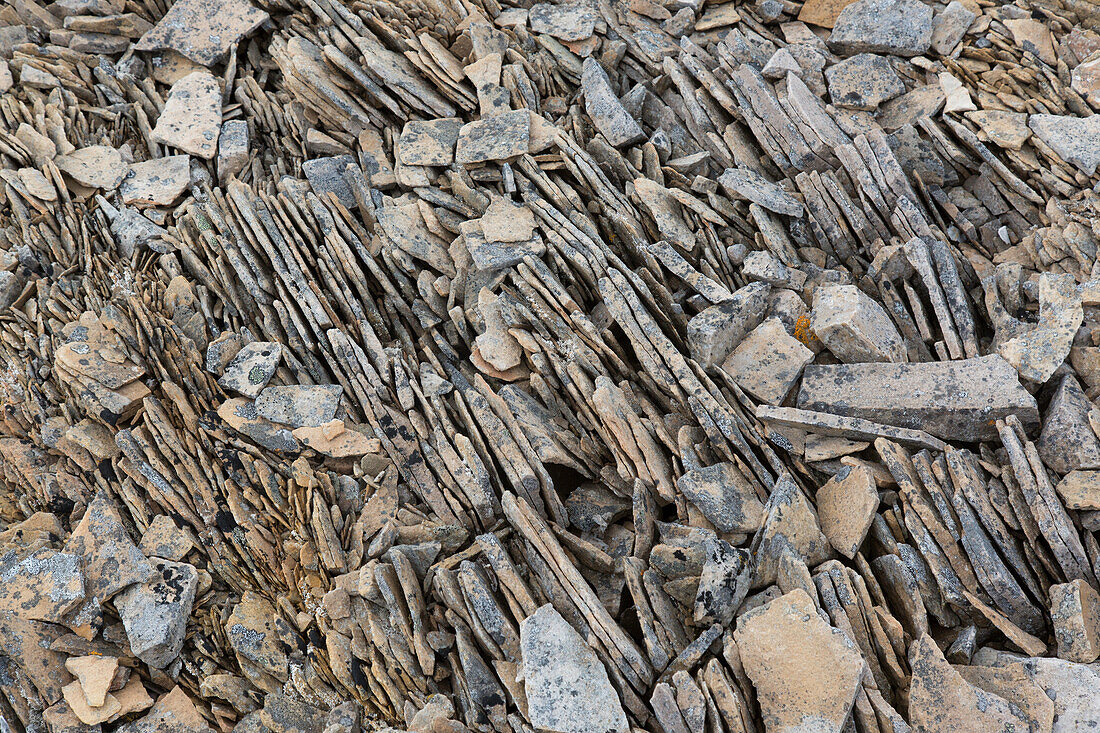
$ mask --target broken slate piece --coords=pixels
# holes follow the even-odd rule
[[[217,79],[207,71],[195,71],[173,84],[153,132],[153,140],[208,160],[216,155],[222,117],[222,93]]]
[[[1082,299],[1072,275],[1044,272],[1039,275],[1039,321],[1036,327],[1000,344],[997,352],[1018,370],[1023,378],[1039,383],[1045,383],[1067,358],[1075,336],[1084,318]]]
[[[1043,419],[1043,427],[1036,444],[1039,455],[1047,466],[1060,474],[1065,474],[1082,469],[1100,469],[1100,443],[1090,424],[1089,414],[1093,406],[1072,374],[1065,374],[1049,403]]]
[[[21,560],[13,550],[0,557],[0,610],[13,613],[26,620],[61,623],[65,615],[84,599],[85,593],[80,559],[77,555],[41,548]]]
[[[243,120],[231,120],[223,123],[218,140],[217,166],[218,178],[223,185],[236,175],[243,171],[248,162],[249,142],[248,123]]]
[[[185,532],[178,527],[173,519],[166,514],[156,515],[143,535],[139,547],[147,557],[153,557],[178,562],[194,547],[192,540]]]
[[[746,549],[735,548],[723,540],[715,538],[710,544],[709,554],[701,572],[694,605],[694,620],[697,625],[716,623],[728,625],[751,588],[751,577],[753,565],[750,553]]]
[[[150,51],[170,49],[201,65],[208,67],[221,61],[238,41],[255,30],[269,18],[267,13],[255,7],[247,0],[179,0],[172,4],[157,24],[142,37],[133,48],[140,51]]]
[[[101,602],[108,600],[124,587],[145,581],[153,572],[153,568],[133,542],[121,521],[118,511],[109,495],[101,490],[89,504],[84,515],[65,547],[66,553],[81,556],[84,576],[84,589],[86,597],[97,599]]]
[[[1075,510],[1100,510],[1100,471],[1088,470],[1078,470],[1067,473],[1056,486],[1057,493],[1061,496],[1067,508]]]
[[[1084,580],[1076,579],[1063,584],[1055,584],[1050,587],[1051,618],[1058,647],[1058,657],[1074,662],[1089,664],[1100,657],[1100,594]]]
[[[194,567],[189,564],[153,559],[154,575],[146,582],[134,585],[120,592],[113,602],[124,625],[132,653],[146,663],[157,669],[164,669],[178,657],[183,645],[186,628],[198,585],[198,576]]]
[[[217,383],[224,388],[231,390],[250,398],[256,398],[274,374],[282,355],[282,345],[275,342],[254,342],[244,346],[231,361]]]
[[[1028,431],[1033,431],[1039,425],[1039,413],[1035,398],[1020,384],[1015,370],[998,355],[946,362],[910,363],[874,363],[806,366],[798,399],[798,408],[866,419],[878,423],[923,431],[947,440],[971,441],[997,439],[996,421],[1015,414]]]
[[[118,667],[118,659],[114,657],[94,655],[93,656],[71,657],[65,661],[65,668],[76,677],[84,694],[85,699],[90,706],[96,708],[104,705],[108,691]]]
[[[320,197],[326,197],[330,193],[334,193],[341,204],[350,210],[357,208],[357,201],[345,176],[345,170],[356,165],[354,158],[350,154],[312,159],[303,163],[302,169],[314,192]]]
[[[610,682],[603,664],[584,640],[551,605],[547,603],[520,623],[520,638],[524,683],[531,724],[536,728],[565,733],[627,733],[629,726],[617,694]]]
[[[771,211],[793,217],[801,216],[803,209],[802,203],[793,196],[755,171],[747,168],[732,168],[726,170],[717,180],[730,197],[739,200],[749,200]]]
[[[771,285],[756,281],[734,291],[731,300],[708,307],[696,315],[688,322],[687,339],[692,358],[706,368],[724,361],[749,332],[756,328],[765,317]]]
[[[860,548],[872,523],[879,504],[879,498],[874,477],[870,469],[863,465],[854,467],[845,466],[818,490],[815,497],[821,529],[832,547],[849,559],[853,559]]]
[[[907,352],[905,344],[890,318],[882,306],[853,285],[822,286],[815,293],[810,325],[814,333],[837,358],[846,363],[875,362],[888,361],[898,363],[907,361]]]
[[[269,420],[295,428],[304,427],[317,427],[334,419],[342,392],[341,385],[290,385],[288,386],[270,386],[263,389],[256,400],[256,410],[260,416]]]
[[[858,649],[846,633],[825,623],[808,593],[799,588],[739,616],[734,636],[745,672],[755,687],[763,721],[768,731],[791,733],[798,731],[841,731],[853,707],[865,664]]]
[[[539,3],[531,6],[528,13],[528,23],[533,33],[544,33],[568,42],[585,40],[593,35],[598,16],[592,9],[580,3],[570,4],[569,3]]]
[[[1029,128],[1026,114],[1007,110],[977,110],[965,113],[967,118],[979,126],[982,132],[990,141],[1003,148],[1018,151],[1033,133]]]
[[[58,156],[54,162],[60,170],[81,185],[90,188],[100,188],[110,192],[119,186],[127,172],[127,166],[123,161],[120,152],[113,147],[100,145],[81,148],[67,155]]]
[[[406,122],[400,137],[399,147],[401,162],[407,165],[432,166],[447,166],[453,163],[455,148],[463,121],[458,118],[444,118],[427,121],[412,121]]]
[[[284,426],[276,424],[259,416],[256,410],[254,401],[243,398],[232,398],[224,401],[217,410],[217,415],[233,429],[258,444],[272,451],[292,453],[300,450],[300,445],[290,429]]]
[[[829,67],[825,71],[830,97],[834,105],[860,110],[875,111],[880,104],[906,92],[905,85],[894,71],[888,59],[882,56],[870,53],[861,53]]]
[[[489,161],[510,159],[527,153],[530,145],[530,113],[524,109],[501,113],[469,123],[460,128],[455,155],[455,162],[461,165],[475,164]]]
[[[858,0],[843,9],[838,17],[827,43],[834,52],[841,54],[850,54],[866,52],[891,54],[908,57],[919,55],[927,51],[931,43],[933,11],[931,7],[917,0]]]
[[[129,171],[118,188],[124,204],[131,204],[157,206],[168,206],[174,204],[190,184],[190,157],[186,155],[174,155],[133,164],[129,166]]]
[[[535,218],[531,209],[526,206],[517,205],[504,196],[493,196],[488,206],[480,219],[481,231],[487,241],[507,243],[525,242],[531,240],[535,227]]]
[[[747,335],[722,364],[722,369],[734,379],[740,387],[760,401],[774,405],[782,403],[806,365],[813,361],[814,352],[789,334],[779,318],[769,318]]]
[[[945,8],[937,13],[933,19],[932,27],[931,50],[937,54],[948,55],[959,43],[977,16],[972,10],[958,0],[952,0]]]
[[[1100,162],[1100,116],[1096,115],[1085,117],[1043,114],[1032,114],[1027,123],[1035,135],[1047,145],[1065,161],[1076,166],[1083,173],[1091,176]]]
[[[677,487],[707,518],[720,532],[733,532],[750,533],[758,530],[763,514],[763,506],[750,483],[733,463],[721,463],[690,470],[678,479]]]
[[[644,130],[625,108],[612,87],[606,71],[594,58],[588,58],[584,61],[581,80],[585,103],[585,109],[595,126],[611,145],[618,147],[635,143],[644,138]]]

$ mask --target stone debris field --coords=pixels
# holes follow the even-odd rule
[[[325,0],[5,0],[0,3],[0,732],[25,733],[1087,733],[1100,727],[1100,5],[1090,0]]]

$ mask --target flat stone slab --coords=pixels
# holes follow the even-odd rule
[[[253,32],[269,18],[268,14],[245,0],[179,0],[173,4],[157,24],[142,36],[134,48],[140,51],[150,51],[170,49],[203,66],[210,66],[221,61],[239,40]]]
[[[797,406],[803,409],[865,419],[878,423],[923,431],[946,440],[971,441],[997,439],[996,421],[1015,414],[1029,432],[1040,424],[1036,399],[1020,384],[1015,370],[1001,356],[991,355],[958,361],[896,364],[874,363],[831,365],[809,365],[804,371]]]
[[[843,9],[839,15],[827,43],[835,53],[848,54],[868,52],[873,53],[883,53],[909,57],[925,53],[931,45],[933,13],[932,8],[917,0],[858,0]]]
[[[194,71],[173,84],[153,132],[154,140],[204,159],[211,159],[216,155],[222,115],[222,96],[221,89],[215,77],[207,71]]]
[[[120,193],[125,204],[168,206],[176,202],[190,184],[190,157],[186,155],[174,155],[133,164],[120,185]]]

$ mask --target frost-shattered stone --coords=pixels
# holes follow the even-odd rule
[[[69,154],[57,157],[54,162],[60,170],[73,178],[77,183],[90,188],[100,188],[110,192],[117,188],[127,173],[127,167],[118,150],[109,146],[98,145],[79,149]]]
[[[334,419],[343,389],[338,385],[290,385],[288,386],[270,386],[263,389],[256,400],[256,411],[260,416],[277,423],[288,425],[293,428],[306,427],[317,427]]]
[[[790,194],[755,171],[748,168],[732,168],[727,170],[717,179],[719,183],[732,198],[752,201],[771,211],[793,217],[801,216],[803,209],[802,204]]]
[[[255,7],[247,0],[181,0],[171,5],[167,13],[135,45],[135,50],[146,51],[170,49],[204,66],[210,66],[221,61],[233,46],[242,38],[250,34],[268,19],[268,13]]]
[[[1027,114],[1004,110],[983,110],[970,111],[965,114],[967,118],[977,124],[986,137],[998,146],[1012,150],[1019,150],[1032,134],[1028,126],[1028,118]]]
[[[865,666],[859,651],[845,633],[822,620],[813,602],[804,590],[797,589],[743,615],[738,619],[734,635],[745,673],[753,683],[766,729],[778,733],[796,733],[802,731],[841,732],[852,709]]]
[[[109,495],[101,490],[89,504],[84,516],[65,545],[65,552],[80,557],[84,576],[84,593],[89,598],[94,598],[101,602],[108,600],[120,590],[130,585],[143,582],[153,574],[153,568],[133,542],[121,521],[118,511]]]
[[[153,557],[178,562],[195,546],[192,540],[183,530],[178,527],[173,519],[167,515],[162,514],[155,516],[142,537],[139,548],[147,557]]]
[[[527,153],[530,146],[530,115],[525,109],[501,113],[466,124],[460,128],[455,155],[455,162],[461,165],[466,165],[513,158]]]
[[[867,466],[858,465],[854,467],[845,466],[819,489],[815,497],[821,529],[833,548],[849,559],[853,559],[861,546],[874,519],[879,503],[879,497],[873,473]]]
[[[173,84],[152,134],[155,141],[207,160],[215,158],[222,119],[222,92],[217,80],[212,74],[206,71],[194,71]]]
[[[1039,279],[1039,322],[1034,328],[1001,344],[997,352],[1018,370],[1021,377],[1039,383],[1044,383],[1067,358],[1075,336],[1084,318],[1081,296],[1071,275],[1042,272]]]
[[[1032,430],[1039,425],[1039,413],[1035,399],[1020,383],[1014,369],[1000,356],[991,355],[967,360],[910,364],[876,363],[832,365],[810,365],[805,368],[797,406],[803,409],[861,418],[888,425],[921,430],[943,439],[968,441],[994,439],[997,435],[995,421],[1011,415],[1018,417],[1027,430]]]
[[[547,603],[520,623],[524,686],[531,724],[537,728],[564,733],[589,733],[594,730],[609,733],[627,733],[629,726],[617,694],[609,681],[606,670],[596,655],[580,635]]]
[[[247,122],[243,120],[231,120],[223,123],[218,139],[217,168],[219,181],[223,184],[227,183],[232,177],[242,172],[247,165],[249,149],[249,135]]]
[[[1032,114],[1028,120],[1028,125],[1034,134],[1047,145],[1065,161],[1075,166],[1085,175],[1092,175],[1100,161],[1100,117],[1094,115],[1082,118],[1074,116],[1043,114]]]
[[[445,118],[435,120],[406,122],[401,134],[399,146],[401,161],[406,165],[435,166],[446,166],[452,163],[460,130],[463,126],[462,120],[457,118]]]
[[[231,361],[218,381],[221,386],[250,398],[256,398],[273,376],[282,357],[282,345],[275,342],[253,342],[244,346]]]
[[[737,467],[731,463],[719,463],[710,466],[692,469],[681,476],[676,486],[707,518],[720,532],[753,532],[759,528],[763,515],[763,506],[754,489]]]
[[[907,361],[907,351],[903,340],[883,307],[853,285],[824,286],[815,293],[810,325],[815,334],[836,357],[845,363],[878,362],[893,362],[898,363]]]
[[[1067,508],[1075,510],[1100,510],[1100,470],[1074,470],[1065,475],[1055,488],[1062,498]]]
[[[581,3],[570,4],[556,3],[538,3],[531,6],[528,13],[528,22],[533,33],[545,33],[564,41],[581,41],[593,35],[597,21],[599,17],[594,10]]]
[[[932,25],[931,50],[938,54],[947,55],[957,46],[977,16],[972,10],[959,0],[952,0],[946,7],[935,14]]]
[[[779,318],[770,318],[751,331],[722,363],[721,368],[737,382],[739,386],[760,401],[774,405],[782,403],[801,374],[803,368],[813,360],[815,353],[789,334]]]
[[[77,678],[85,699],[89,706],[96,708],[103,706],[106,700],[108,690],[112,683],[118,666],[118,661],[117,657],[97,656],[70,657],[65,664],[65,668]]]
[[[65,615],[85,598],[84,581],[79,556],[42,548],[27,557],[21,559],[12,551],[0,557],[0,610],[14,613],[25,619],[61,623]]]
[[[303,164],[303,172],[315,194],[326,197],[330,193],[335,194],[340,203],[349,210],[357,207],[357,202],[345,175],[345,171],[356,165],[354,159],[348,155],[340,155],[309,160]]]
[[[125,204],[160,206],[168,206],[176,202],[190,184],[190,157],[186,155],[174,155],[130,165],[129,170],[119,187],[119,192]]]
[[[931,7],[917,0],[857,0],[840,11],[828,41],[829,46],[836,52],[845,54],[866,53],[884,53],[907,57],[919,55],[927,51],[931,44],[933,12]]]
[[[887,58],[871,53],[860,53],[825,69],[830,98],[838,106],[861,110],[874,111],[880,104],[906,92],[905,85],[894,71]]]
[[[925,634],[914,642],[909,653],[909,663],[913,674],[910,695],[910,720],[917,730],[947,733],[997,733],[1019,729],[1028,730],[1028,722],[1017,706],[1011,705],[1005,699],[967,683],[949,664],[931,637]]]
[[[1063,659],[1086,664],[1095,661],[1100,655],[1100,594],[1084,580],[1076,579],[1063,584],[1054,584],[1050,588],[1051,617],[1058,646],[1058,656]]]
[[[154,575],[145,583],[135,584],[124,590],[115,598],[114,604],[125,627],[128,641],[134,654],[144,662],[155,668],[165,668],[178,657],[183,645],[187,625],[198,584],[196,569],[190,564],[153,559]]]
[[[581,82],[585,103],[585,109],[595,126],[611,145],[618,147],[635,143],[644,138],[644,131],[622,104],[612,87],[606,72],[599,62],[592,58],[584,60]]]
[[[1035,445],[1044,463],[1062,475],[1081,469],[1100,469],[1100,442],[1090,423],[1090,413],[1095,409],[1084,393],[1072,374],[1066,374],[1051,398],[1043,420],[1042,430]]]

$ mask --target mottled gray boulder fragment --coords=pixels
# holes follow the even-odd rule
[[[803,409],[865,419],[882,424],[925,431],[943,439],[965,441],[996,439],[996,420],[1015,414],[1028,431],[1034,430],[1039,424],[1038,408],[1034,397],[1020,384],[1015,370],[998,355],[989,356],[947,362],[909,363],[874,363],[808,366],[804,372],[797,406]]]
[[[604,667],[595,653],[551,605],[547,603],[520,623],[523,674],[531,724],[536,728],[563,733],[627,733],[629,727],[625,713]]]
[[[1100,116],[1094,115],[1085,118],[1068,115],[1034,114],[1028,119],[1028,124],[1033,133],[1063,159],[1087,175],[1092,175],[1100,162]]]
[[[594,125],[610,144],[617,147],[634,143],[644,138],[644,131],[622,104],[611,85],[607,73],[596,59],[589,58],[584,61],[581,81],[585,102],[585,108]]]
[[[350,167],[356,166],[355,160],[349,155],[340,155],[313,159],[303,163],[302,168],[314,192],[319,196],[325,196],[329,193],[334,193],[342,205],[350,210],[357,207],[357,201],[345,177],[345,171]]]
[[[183,645],[187,623],[195,597],[198,584],[198,575],[193,565],[158,559],[153,561],[155,573],[149,581],[131,586],[117,595],[114,604],[125,627],[131,651],[145,663],[157,669],[165,668],[177,658]]]
[[[749,332],[763,321],[771,288],[767,283],[757,282],[744,286],[733,293],[733,297],[726,302],[708,307],[689,320],[687,331],[687,341],[692,358],[706,368],[721,363]]]
[[[144,34],[135,46],[135,50],[146,51],[170,49],[204,66],[210,66],[222,60],[239,40],[253,32],[269,18],[267,13],[255,7],[247,0],[177,0],[154,27]]]
[[[827,43],[833,51],[840,54],[869,53],[884,53],[908,57],[919,55],[927,51],[931,43],[933,12],[931,7],[917,0],[858,0],[842,9]]]
[[[763,514],[763,506],[752,486],[737,467],[731,463],[721,463],[690,470],[678,479],[677,487],[707,518],[720,532],[754,532],[759,528]]]
[[[882,103],[900,95],[906,91],[904,84],[885,57],[870,53],[861,53],[827,68],[825,72],[831,101],[836,105],[858,110],[873,111]]]
[[[274,374],[282,355],[282,345],[276,342],[254,342],[244,346],[231,361],[217,382],[224,388],[255,399]]]
[[[274,422],[289,425],[294,428],[303,427],[317,427],[334,419],[343,389],[340,385],[290,385],[288,386],[270,386],[263,389],[256,400],[256,410],[260,416]]]
[[[460,128],[455,154],[455,162],[461,165],[466,165],[513,158],[527,153],[530,146],[530,112],[524,109],[501,113],[466,124]]]
[[[752,201],[771,211],[789,216],[801,216],[803,209],[801,202],[776,184],[768,180],[758,173],[748,168],[732,168],[727,170],[718,178],[718,182],[732,198]]]
[[[1081,469],[1100,469],[1100,443],[1090,424],[1089,414],[1094,408],[1072,374],[1067,374],[1062,379],[1050,402],[1044,417],[1042,430],[1036,444],[1040,457],[1047,466],[1060,474],[1064,474]]]

